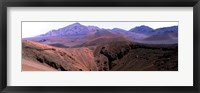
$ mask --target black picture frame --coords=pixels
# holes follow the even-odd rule
[[[106,93],[110,92],[123,93],[200,93],[200,89],[199,87],[200,81],[199,74],[200,76],[199,70],[200,67],[199,60],[198,56],[200,51],[199,45],[200,33],[197,31],[200,31],[200,0],[1,0],[0,3],[0,54],[0,89],[1,93],[82,93],[86,92],[91,93],[101,92]],[[194,70],[193,69],[194,77],[194,86],[189,87],[173,86],[168,87],[166,86],[135,86],[131,87],[121,86],[89,86],[85,87],[81,86],[73,87],[72,86],[68,87],[61,87],[55,86],[49,87],[45,86],[39,87],[40,86],[35,87],[27,86],[7,86],[7,31],[7,7],[67,7],[65,6],[80,7],[85,7],[89,6],[94,7],[115,7],[113,6],[122,7],[193,7],[193,23],[194,21],[193,29],[194,27],[193,36],[194,45],[193,51],[194,55],[193,60],[194,66],[193,64]]]

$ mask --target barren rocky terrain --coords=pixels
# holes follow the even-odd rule
[[[148,45],[138,44],[131,42],[115,42],[103,45],[97,46],[87,46],[79,48],[61,48],[53,47],[48,45],[26,40],[23,40],[23,50],[22,54],[23,60],[22,70],[24,71],[35,70],[47,70],[52,71],[50,70],[67,71],[171,71],[178,70],[178,48],[177,44],[169,45]]]
[[[126,31],[122,29],[118,28],[109,29],[105,29],[94,26],[86,26],[76,23],[71,25],[61,28],[57,30],[53,30],[41,35],[34,37],[27,38],[23,38],[22,43],[22,71],[178,71],[178,26],[165,27],[156,29],[153,29],[147,26],[142,25]]]

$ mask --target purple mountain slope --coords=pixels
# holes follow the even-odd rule
[[[129,30],[129,31],[133,32],[138,33],[148,34],[153,32],[155,30],[147,26],[143,25],[142,26],[138,26]]]
[[[126,30],[119,28],[114,28],[110,30],[113,32],[120,32],[118,33],[122,32],[126,32]]]
[[[92,26],[87,26],[89,27],[79,24],[81,23],[75,23],[70,25],[69,25],[65,27],[61,28],[57,30],[53,30],[49,32],[47,32],[47,33],[40,36],[82,36],[86,35],[91,32],[97,30],[95,29],[100,29],[98,27]]]
[[[142,40],[141,42],[145,43],[154,44],[171,44],[178,43],[178,26],[173,26],[169,27],[165,27],[156,29],[152,32],[152,34]]]
[[[139,33],[146,34],[157,34],[172,33],[177,33],[178,31],[178,26],[164,27],[156,29],[153,29],[147,26],[141,25],[143,26],[138,26],[134,28],[129,30],[131,32]]]
[[[165,27],[159,28],[154,30],[155,33],[178,33],[178,26],[172,26],[170,27]]]
[[[96,26],[87,26],[88,30],[91,32],[95,31],[100,30],[100,28]]]

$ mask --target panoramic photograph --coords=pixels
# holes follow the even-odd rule
[[[21,70],[24,71],[178,71],[178,22],[132,22],[128,21],[120,22],[111,21],[81,22],[63,22],[65,21],[57,22],[51,22],[23,21],[22,24],[22,63],[21,61],[22,66]]]

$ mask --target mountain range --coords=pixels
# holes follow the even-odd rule
[[[126,40],[129,40],[140,43],[153,44],[173,44],[178,43],[178,26],[164,27],[156,29],[143,25],[135,27],[127,31],[123,29],[119,28],[115,28],[111,29],[100,28],[96,26],[85,26],[79,23],[75,23],[65,27],[55,30],[50,31],[46,33],[33,37],[27,38],[23,38],[26,40],[30,40],[46,44],[53,45],[58,45],[62,47],[71,47],[81,45],[84,43],[86,43],[97,39],[101,37],[102,38],[106,37],[106,38],[110,37],[109,39],[117,40],[126,38]],[[118,39],[116,38],[117,36],[118,38]]]
[[[85,26],[79,23],[76,23],[69,25],[65,27],[55,30],[50,31],[44,34],[38,36],[66,36],[68,37],[73,36],[71,37],[76,36],[74,37],[78,36],[82,36],[87,35],[87,34],[95,31],[102,30],[102,29],[106,30],[110,32],[117,33],[115,32],[122,33],[130,32],[137,33],[146,34],[150,34],[167,33],[178,33],[178,26],[165,27],[154,29],[148,26],[143,25],[139,26],[137,26],[127,31],[123,29],[119,28],[108,29],[100,28],[96,26]]]

